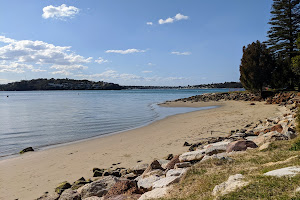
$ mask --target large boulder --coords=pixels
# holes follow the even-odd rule
[[[259,147],[252,141],[244,140],[240,140],[238,141],[232,142],[229,144],[228,145],[226,150],[227,154],[228,152],[237,151],[245,151],[246,149],[250,147],[251,148],[255,148]]]
[[[201,161],[205,154],[206,150],[204,148],[203,150],[199,150],[190,152],[183,153],[183,154],[179,156],[179,160],[180,162],[193,161]]]
[[[137,183],[138,187],[139,188],[144,189],[151,190],[152,186],[153,188],[153,183],[162,178],[159,177],[154,175],[144,178],[139,179]]]
[[[152,199],[161,198],[165,196],[167,194],[168,188],[157,188],[155,189],[154,189],[151,191],[145,193],[137,200],[145,200]]]
[[[180,162],[179,159],[179,155],[175,155],[166,166],[165,169],[169,170],[170,169],[174,169],[175,164]]]
[[[266,173],[264,173],[264,175],[269,176],[283,177],[284,176],[294,176],[300,173],[300,167],[294,166],[292,167],[288,167],[275,170],[270,171]]]
[[[179,176],[168,176],[170,177],[166,177],[159,180],[153,183],[153,188],[161,188],[166,187],[174,183],[175,183],[179,182],[180,178]]]
[[[220,195],[224,195],[236,190],[237,189],[245,186],[249,184],[249,182],[244,181],[244,176],[241,174],[237,174],[229,177],[227,181],[215,186],[212,192],[213,195],[216,196]]]
[[[81,200],[80,194],[75,191],[71,189],[68,189],[66,190],[60,195],[59,200]]]
[[[111,176],[107,176],[102,179],[99,180],[85,185],[81,188],[80,187],[77,191],[80,189],[81,198],[83,199],[89,197],[95,196],[100,197],[104,196],[108,191],[118,180],[116,177]]]

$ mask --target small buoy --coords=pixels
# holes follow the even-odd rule
[[[8,94],[7,97],[9,97]]]

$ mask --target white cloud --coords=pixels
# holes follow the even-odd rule
[[[115,53],[124,54],[139,53],[146,52],[146,50],[132,49],[128,49],[126,50],[107,50],[106,53]]]
[[[183,15],[179,13],[177,14],[176,15],[174,18],[179,21],[180,20],[186,20],[190,17],[186,16]]]
[[[17,81],[16,80],[2,79],[0,79],[0,84],[5,84],[13,82]]]
[[[46,19],[51,18],[62,19],[75,17],[74,16],[79,13],[80,10],[77,8],[73,6],[68,6],[64,4],[60,5],[62,6],[58,6],[56,7],[52,5],[47,6],[43,8],[43,12],[42,17]]]
[[[148,22],[145,24],[149,25],[153,25],[153,22]]]
[[[152,71],[142,71],[142,73],[152,73]]]
[[[96,63],[101,64],[109,62],[109,61],[104,59],[101,57],[100,57],[96,60],[95,61]]]
[[[154,66],[156,65],[150,62],[146,65],[150,66]]]
[[[15,62],[12,62],[8,64],[1,64],[0,67],[0,72],[5,72],[20,73],[24,73],[26,68],[27,69],[28,69],[32,71],[34,69],[32,65],[23,64]]]
[[[171,54],[180,55],[191,55],[191,52],[181,52],[173,51],[175,52],[171,52]]]
[[[74,74],[70,72],[65,70],[60,70],[62,71],[58,71],[50,72],[55,75],[56,75],[56,74],[68,76],[71,75],[72,75]]]
[[[173,23],[174,21],[185,20],[186,20],[190,17],[186,16],[183,15],[179,13],[177,14],[173,17],[172,18],[170,17],[164,20],[165,19],[159,19],[158,23],[160,24]]]
[[[0,60],[2,60],[2,69],[4,64],[7,69],[11,68],[10,66],[16,65],[16,62],[19,66],[22,64],[30,64],[31,68],[31,71],[35,72],[40,71],[46,69],[40,69],[40,67],[46,67],[49,65],[56,69],[62,69],[75,70],[88,69],[84,64],[91,62],[92,58],[93,57],[85,58],[70,51],[71,46],[57,46],[41,41],[22,40],[18,41],[4,36],[0,36],[0,42],[7,44],[0,48]],[[4,70],[8,72],[13,72],[20,73],[28,68],[23,67],[24,70]],[[38,65],[38,69],[34,68]]]

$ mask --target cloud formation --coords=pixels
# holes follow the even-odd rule
[[[43,12],[42,17],[45,19],[51,18],[60,19],[72,18],[73,17],[77,14],[78,14],[80,10],[77,8],[73,6],[67,6],[66,4],[62,4],[62,5],[56,7],[52,5],[47,6],[43,8]]]
[[[0,64],[2,72],[8,72],[23,73],[25,69],[30,70],[33,72],[38,72],[45,71],[45,69],[40,69],[40,67],[51,66],[52,69],[77,70],[88,69],[84,64],[91,62],[92,58],[93,57],[85,58],[72,52],[70,46],[62,47],[64,46],[57,46],[42,41],[20,40],[15,40],[4,36],[0,36],[0,42],[5,43],[5,46],[0,47],[0,60],[4,61]]]
[[[146,52],[146,50],[132,49],[128,49],[126,50],[107,50],[106,53],[112,53],[125,54],[140,53]]]
[[[162,24],[171,23],[176,22],[174,21],[186,20],[190,17],[186,16],[185,16],[179,13],[177,14],[173,17],[172,18],[170,17],[164,20],[165,19],[159,19],[158,23],[162,25]]]
[[[96,63],[101,64],[109,62],[109,61],[104,59],[101,57],[100,57],[96,60],[95,61]]]
[[[180,55],[191,55],[191,52],[181,52],[173,51],[175,52],[171,52],[171,54]]]
[[[145,24],[149,25],[153,25],[153,22],[148,22]]]

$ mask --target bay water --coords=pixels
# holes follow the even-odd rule
[[[166,117],[172,115],[204,109],[208,109],[213,107],[199,108],[175,108],[161,107],[156,104],[163,102],[205,93],[225,92],[229,89],[158,89],[152,90],[148,89],[146,90],[95,91],[16,91],[11,92],[5,91],[0,91],[0,158],[4,159],[17,153],[24,148],[31,146],[35,149],[40,149],[54,145],[67,143],[104,135],[116,133],[147,125],[152,122]]]

